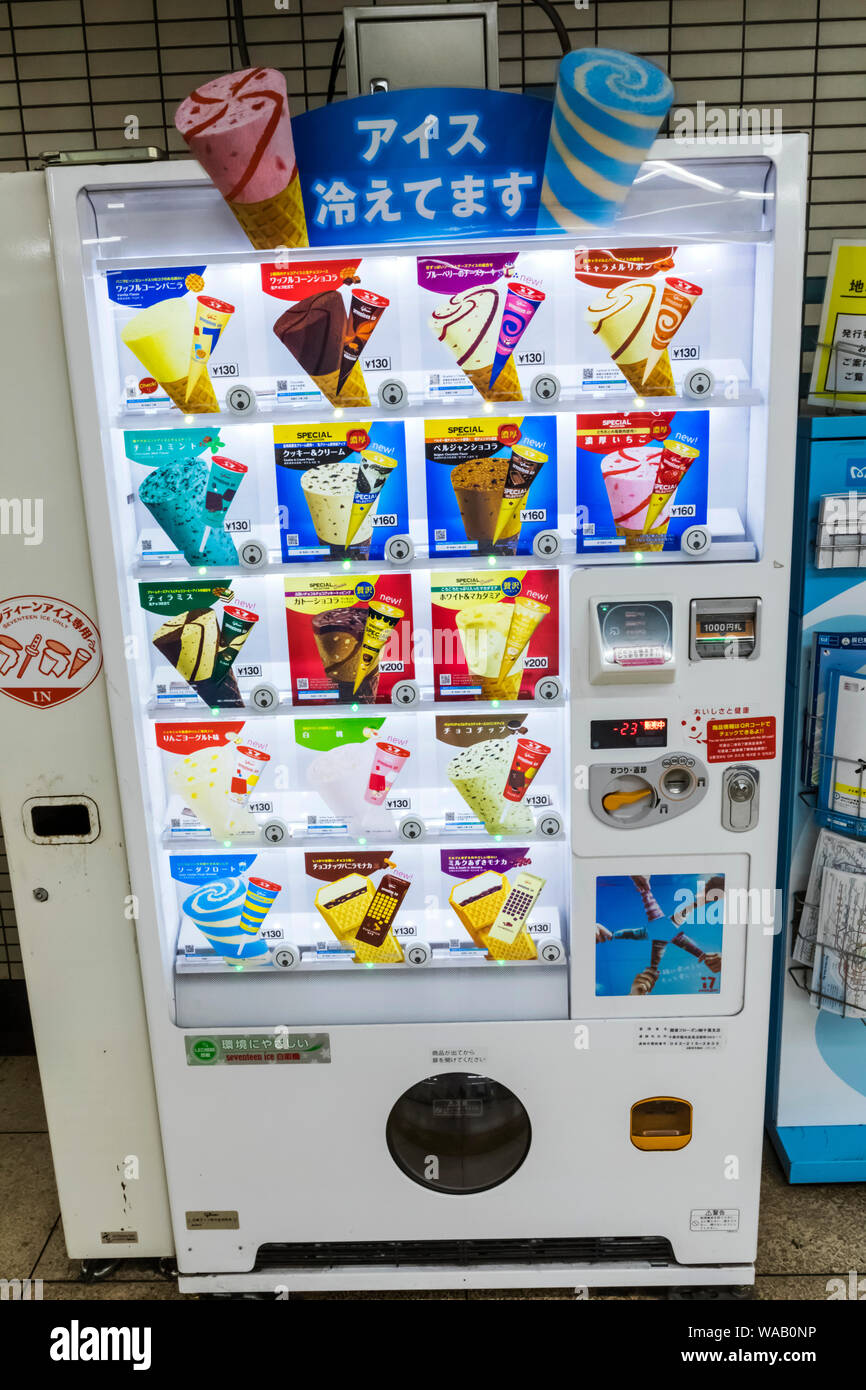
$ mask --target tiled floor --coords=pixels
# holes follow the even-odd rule
[[[46,1124],[35,1059],[31,1057],[0,1057],[0,1278],[42,1278],[44,1299],[131,1300],[142,1299],[181,1300],[173,1279],[161,1273],[157,1262],[124,1262],[102,1283],[82,1283],[78,1265],[69,1261],[64,1246]],[[847,1278],[849,1271],[866,1271],[866,1184],[788,1186],[768,1145],[765,1153],[757,1280],[753,1296],[759,1299],[825,1300],[829,1278]],[[573,1298],[572,1290],[533,1290],[520,1293],[492,1290],[474,1292],[361,1295],[334,1294],[323,1297],[510,1299],[516,1297],[554,1299]],[[660,1296],[635,1290],[602,1295],[611,1298],[650,1298]]]

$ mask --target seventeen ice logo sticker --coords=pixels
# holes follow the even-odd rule
[[[72,699],[92,684],[101,669],[102,651],[97,625],[81,610],[61,599],[38,595],[13,596],[0,601],[0,691],[16,700],[39,708],[59,704]]]

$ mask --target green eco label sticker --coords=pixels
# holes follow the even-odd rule
[[[364,717],[352,719],[296,719],[294,725],[296,743],[303,747],[311,748],[317,751],[328,751],[338,746],[349,744],[362,744],[368,739],[370,730],[378,732],[385,721],[384,717],[372,719]]]
[[[323,1033],[304,1033],[287,1030],[271,1034],[223,1033],[187,1036],[185,1040],[187,1066],[208,1066],[225,1064],[308,1063],[331,1063],[329,1034]]]

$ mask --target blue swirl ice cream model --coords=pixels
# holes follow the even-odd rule
[[[208,883],[199,888],[184,901],[182,910],[195,924],[219,955],[232,965],[244,964],[267,965],[270,959],[268,945],[257,935],[267,911],[255,914],[255,922],[247,926],[243,924],[249,889],[241,877],[229,877]]]
[[[560,64],[539,209],[538,231],[580,231],[612,224],[673,101],[674,91],[670,78],[654,65],[624,51],[589,48],[567,54]]]

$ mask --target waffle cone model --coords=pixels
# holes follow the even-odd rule
[[[371,403],[360,364],[356,362],[340,388],[339,382],[340,374],[339,369],[322,376],[313,375],[311,379],[333,405],[340,408],[360,408],[369,407]]]
[[[484,934],[492,927],[509,892],[508,880],[502,874],[490,870],[456,884],[449,896],[449,903],[476,946],[487,950],[487,944]]]
[[[274,196],[255,203],[229,202],[228,205],[254,248],[264,250],[286,247],[307,247],[308,236],[299,178],[296,171],[287,186]]]
[[[477,369],[462,367],[465,374],[485,400],[493,402],[505,402],[522,401],[523,397],[513,357],[511,355],[505,363],[493,386],[489,385],[494,363]]]
[[[497,939],[485,936],[484,943],[487,948],[488,958],[495,960],[532,960],[537,959],[537,946],[525,926],[518,934],[513,942],[507,943]]]
[[[354,962],[366,964],[371,963],[381,964],[402,962],[404,957],[402,948],[394,936],[393,931],[390,931],[380,946],[375,946],[356,940],[350,941],[354,948]]]
[[[169,383],[160,383],[175,405],[185,413],[190,414],[206,413],[204,414],[219,413],[219,406],[209,374],[205,371],[200,374],[191,394],[187,396],[188,386],[188,377]]]
[[[342,944],[352,936],[361,924],[374,894],[374,888],[370,878],[358,873],[353,873],[323,885],[315,895],[315,906],[332,932]]]
[[[175,113],[175,126],[226,202],[253,246],[259,250],[308,245],[308,238],[295,157],[284,75],[273,68],[249,68],[217,77],[189,94]]]
[[[659,358],[646,381],[642,381],[646,365],[646,360],[627,363],[618,360],[616,364],[638,396],[667,396],[675,394],[675,386],[668,354],[666,350]]]

